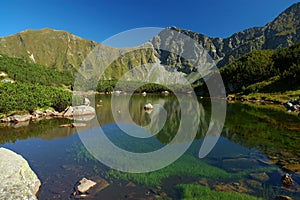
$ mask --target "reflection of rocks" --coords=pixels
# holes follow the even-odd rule
[[[84,123],[72,123],[70,124],[64,124],[59,126],[62,127],[69,127],[73,128],[78,127],[85,127],[88,125]]]
[[[14,123],[10,124],[10,127],[15,128],[19,128],[24,127],[29,125],[29,121],[24,121],[26,122]]]
[[[269,180],[271,178],[265,173],[252,173],[248,175],[252,178],[252,179],[257,180],[261,182],[265,182]]]
[[[68,118],[73,120],[76,121],[81,121],[86,122],[91,120],[96,116],[94,115],[84,115],[82,116],[78,116],[68,117]]]
[[[35,195],[38,191],[41,184],[37,176],[31,169],[26,160],[21,156],[9,150],[0,147],[0,192],[1,196],[9,200],[20,199],[35,200],[37,199]]]
[[[24,127],[29,125],[29,121],[24,121],[26,122],[14,123],[6,123],[2,124],[5,126],[3,127],[19,128]]]

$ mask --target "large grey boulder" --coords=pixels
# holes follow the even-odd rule
[[[36,194],[38,191],[41,183],[36,174],[33,172],[28,163],[22,156],[17,154],[10,150],[4,148],[0,148],[0,195],[1,193],[0,199],[11,200],[37,200]]]
[[[82,105],[78,106],[73,106],[73,107],[71,106],[67,107],[63,114],[64,117],[71,117],[78,116],[91,115],[95,115],[95,113],[96,113],[94,108],[90,106]]]
[[[30,121],[31,117],[31,115],[27,114],[23,115],[14,115],[13,117],[13,121],[18,123],[19,122],[23,122]]]

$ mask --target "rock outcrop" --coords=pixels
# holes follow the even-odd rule
[[[37,199],[36,195],[40,187],[41,183],[36,174],[32,170],[25,159],[21,156],[15,153],[10,150],[4,148],[0,148],[0,190],[1,198],[3,197],[7,200],[16,200],[20,199],[25,200],[35,200]]]
[[[290,46],[300,41],[300,3],[296,3],[284,11],[275,19],[264,26],[251,28],[238,32],[227,38],[212,38],[205,35],[188,30],[184,30],[177,27],[169,27],[169,29],[179,32],[188,36],[195,40],[198,44],[208,51],[208,53],[216,63],[218,67],[222,67],[229,63],[230,61],[254,50],[269,49],[278,49]],[[181,71],[188,71],[190,66],[185,64],[179,57],[170,52],[163,51],[159,51],[159,58],[163,64],[175,67],[179,67]],[[173,36],[171,35],[166,39],[163,34],[153,38],[152,42],[156,48],[160,48],[162,46],[166,46],[167,44]],[[172,49],[180,50],[184,50],[184,38],[178,37],[180,41],[176,40],[176,43],[172,43]],[[199,48],[190,48],[196,50]]]
[[[95,115],[96,112],[94,108],[90,106],[82,105],[78,106],[70,106],[66,108],[63,114],[63,117],[69,117],[80,116],[91,115]]]

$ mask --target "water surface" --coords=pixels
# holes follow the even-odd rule
[[[180,122],[181,111],[178,102],[174,96],[154,95],[148,95],[144,97],[140,95],[134,95],[130,101],[129,111],[133,122],[140,126],[145,126],[151,122],[150,114],[144,111],[143,107],[146,103],[161,104],[167,112],[167,119],[162,130],[153,137],[145,139],[136,139],[127,135],[116,126],[110,103],[111,95],[98,95],[95,100],[97,116],[88,122],[86,128],[78,130],[70,128],[59,128],[59,125],[73,122],[67,119],[44,119],[19,128],[5,127],[0,129],[0,146],[10,149],[20,154],[27,159],[32,169],[36,172],[42,183],[38,197],[42,199],[74,199],[72,194],[77,181],[84,177],[91,179],[105,178],[111,185],[100,192],[91,195],[91,199],[182,199],[184,196],[182,188],[188,185],[194,185],[202,187],[208,187],[214,191],[231,191],[247,194],[265,199],[272,199],[278,195],[288,195],[300,200],[299,189],[298,185],[300,178],[297,173],[292,173],[296,184],[289,189],[282,187],[280,179],[285,172],[281,168],[280,162],[295,162],[299,160],[299,119],[281,112],[252,107],[248,105],[236,104],[228,105],[227,119],[222,134],[212,152],[203,159],[199,159],[198,154],[208,127],[208,123],[210,119],[210,99],[199,99],[199,106],[201,116],[197,135],[191,146],[185,154],[173,164],[161,170],[150,173],[140,174],[126,174],[109,168],[98,161],[87,151],[81,141],[77,131],[81,134],[89,133],[100,124],[106,135],[114,144],[121,148],[137,153],[154,151],[168,144],[176,135]],[[118,120],[130,127],[132,122],[122,116],[123,110],[128,106],[123,103],[125,98],[130,98],[121,94],[117,99],[114,110],[118,113]],[[286,123],[279,123],[281,118],[285,118]],[[188,105],[186,109],[194,109]]]

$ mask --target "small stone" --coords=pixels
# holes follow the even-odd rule
[[[153,105],[150,103],[149,103],[145,105],[144,108],[146,110],[152,110],[153,109]]]
[[[233,182],[232,185],[238,188],[240,185],[241,184],[237,182]]]
[[[124,186],[127,187],[136,187],[136,185],[134,183],[130,182],[129,182]]]
[[[81,193],[83,193],[81,194],[85,193],[91,188],[96,185],[96,182],[95,182],[91,180],[85,179],[87,178],[83,178],[79,181],[80,183],[81,184],[77,186],[77,190]]]
[[[281,181],[283,185],[283,186],[288,188],[292,185],[293,185],[294,182],[290,174],[286,174],[281,177]]]
[[[262,185],[262,183],[256,180],[253,180],[249,179],[251,180],[246,180],[246,183],[251,186],[255,188],[261,187]]]
[[[201,178],[198,182],[200,185],[206,186],[210,185],[208,183],[208,180],[204,178]]]

